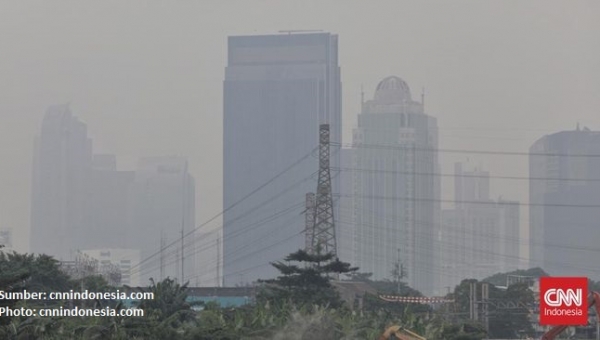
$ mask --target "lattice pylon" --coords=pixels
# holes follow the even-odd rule
[[[333,209],[332,186],[330,167],[330,131],[329,124],[321,124],[319,130],[319,163],[318,182],[316,196],[314,223],[314,231],[312,244],[312,248],[316,254],[323,254],[332,253],[337,257],[337,245]]]
[[[305,214],[305,251],[309,254],[314,254],[313,241],[314,230],[315,216],[315,193],[306,193]]]

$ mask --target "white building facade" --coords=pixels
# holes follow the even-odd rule
[[[129,249],[94,249],[90,250],[84,250],[81,252],[98,261],[100,266],[100,270],[109,266],[106,265],[113,265],[120,269],[120,281],[121,285],[126,285],[132,287],[136,287],[140,286],[140,277],[139,264],[141,260],[139,250]]]
[[[354,193],[353,197],[354,217],[354,265],[360,267],[360,272],[371,272],[374,280],[389,279],[394,266],[398,261],[405,268],[407,277],[403,278],[410,286],[430,295],[434,289],[435,241],[440,209],[439,200],[439,178],[435,175],[439,168],[437,151],[438,143],[437,119],[424,113],[423,103],[412,100],[409,87],[402,79],[393,76],[383,79],[378,85],[373,99],[362,104],[362,111],[358,118],[358,126],[353,135],[354,161]]]

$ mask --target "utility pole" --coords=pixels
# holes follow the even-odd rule
[[[182,226],[181,233],[181,283],[183,286],[184,282],[184,230]]]
[[[476,321],[481,320],[485,327],[486,331],[489,331],[488,298],[489,300],[489,284],[485,282],[480,283],[481,289],[480,296],[478,295],[478,291],[477,286],[480,284],[477,282],[471,282],[469,288],[470,310],[470,319]]]
[[[489,288],[489,284],[486,282],[482,282],[481,285],[481,296],[482,310],[482,314],[483,322],[485,326],[486,332],[489,332],[489,315],[488,310]]]
[[[477,298],[476,291],[477,289],[476,282],[471,282],[469,285],[469,293],[470,319],[473,320],[477,320],[478,311],[477,310]]]
[[[398,296],[400,294],[401,286],[401,280],[404,276],[405,275],[404,271],[404,267],[401,261],[400,250],[398,247],[397,252],[397,261],[394,267],[394,275],[396,280],[397,286],[397,292]]]
[[[220,248],[220,237],[218,237],[216,242],[217,250],[217,256],[216,275],[216,281],[217,287],[221,287],[220,276],[221,249]]]
[[[319,163],[318,182],[316,195],[314,223],[314,231],[312,239],[312,246],[316,254],[324,254],[331,253],[337,258],[337,247],[333,209],[332,186],[330,168],[330,129],[329,124],[321,124],[319,130]]]
[[[184,284],[184,232],[185,224],[185,217],[187,210],[187,192],[186,187],[187,183],[188,165],[187,160],[185,160],[183,169],[182,174],[182,186],[181,191],[182,195],[181,200],[182,198],[181,207],[181,284]]]
[[[164,280],[164,264],[165,266],[164,260],[165,262],[164,255],[164,251],[166,244],[166,237],[163,230],[162,232],[161,230],[160,245],[160,281]]]

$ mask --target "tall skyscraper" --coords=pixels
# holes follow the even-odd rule
[[[489,172],[476,168],[468,169],[467,164],[455,163],[455,208],[442,211],[441,231],[439,240],[441,250],[439,276],[438,293],[445,293],[444,288],[453,288],[464,279],[482,279],[496,273],[512,271],[518,269],[520,256],[519,252],[520,238],[520,206],[518,202],[502,200],[495,201],[490,199],[489,189],[490,185]]]
[[[141,266],[132,270],[139,273],[141,285],[147,285],[149,277],[158,280],[168,276],[179,280],[181,276],[181,245],[179,241],[182,236],[182,229],[185,236],[195,227],[195,179],[189,174],[187,159],[180,157],[148,157],[140,160],[129,192],[130,208],[130,223],[129,232],[122,234],[129,242],[123,247],[127,249],[139,250],[143,262]],[[184,237],[184,250],[184,282],[190,280],[194,282],[193,276],[198,275],[195,265],[194,256],[195,247],[192,236]],[[174,241],[176,245],[166,248],[162,253],[160,250]]]
[[[226,286],[252,282],[259,278],[268,278],[276,274],[268,262],[280,260],[289,253],[303,247],[304,220],[301,215],[306,193],[316,190],[316,182],[309,177],[318,170],[318,160],[314,156],[305,158],[318,144],[319,124],[330,123],[332,143],[341,143],[341,93],[340,70],[338,63],[338,36],[327,33],[291,34],[248,36],[234,36],[228,38],[228,63],[225,70],[224,93],[224,181],[223,206],[225,210],[223,232],[223,278]],[[339,154],[332,150],[331,167],[339,166]],[[280,176],[276,176],[289,166],[293,167]],[[333,185],[337,191],[337,179]]]
[[[439,171],[437,150],[438,144],[437,119],[425,114],[423,104],[412,99],[409,87],[404,80],[393,75],[382,80],[378,85],[373,99],[364,103],[358,118],[358,126],[354,133],[353,140],[355,163],[354,190],[355,228],[353,265],[360,267],[360,272],[373,272],[373,278],[378,280],[391,278],[391,273],[398,261],[406,270],[406,280],[410,286],[428,294],[432,293],[435,275],[434,242],[440,212],[439,195],[439,178],[433,174]]]
[[[529,230],[531,266],[540,266],[551,275],[568,275],[587,276],[597,280],[599,267],[589,260],[597,255],[593,252],[597,247],[597,242],[600,238],[600,230],[598,223],[600,216],[600,209],[585,206],[600,204],[600,184],[596,181],[600,176],[600,159],[596,157],[576,156],[584,154],[600,154],[600,132],[576,128],[576,130],[559,132],[539,138],[530,148],[529,164],[530,168],[530,200],[534,205],[530,206],[530,226]]]
[[[31,251],[35,253],[43,253],[54,256],[60,259],[68,259],[73,251],[80,247],[82,241],[86,236],[81,228],[87,224],[88,197],[92,163],[92,141],[88,138],[86,125],[73,116],[68,105],[56,105],[48,108],[45,114],[40,133],[35,140],[33,168],[31,220]]]

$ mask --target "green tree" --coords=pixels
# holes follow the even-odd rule
[[[535,333],[529,319],[529,306],[533,306],[535,300],[533,292],[529,288],[526,282],[510,285],[505,291],[498,291],[498,298],[507,301],[511,301],[519,304],[516,308],[508,309],[500,309],[492,310],[493,314],[490,319],[489,333],[498,338],[514,338],[525,334],[530,335]]]
[[[295,264],[289,264],[281,262],[276,262],[271,264],[282,274],[275,279],[261,281],[265,284],[264,289],[259,293],[257,299],[263,302],[274,299],[283,300],[288,300],[297,306],[308,305],[323,306],[327,305],[336,308],[341,306],[342,302],[337,292],[330,282],[331,278],[335,275],[346,274],[357,271],[358,268],[351,267],[350,263],[342,262],[331,253],[325,254],[309,254],[302,249],[288,255],[284,260]]]
[[[11,256],[1,251],[0,252],[0,291],[7,293],[13,293],[21,291],[25,288],[25,283],[31,274],[26,268],[19,268],[13,265],[10,260]],[[0,299],[0,308],[4,307],[13,308],[20,301],[15,299]],[[0,327],[10,324],[12,318],[10,317],[4,316],[0,318]],[[2,330],[0,330],[0,335],[3,335]]]
[[[69,277],[60,270],[58,261],[51,257],[46,255],[21,254],[14,252],[0,252],[0,290],[7,292],[21,292],[25,290],[33,292],[65,291],[69,286]],[[4,317],[0,319],[0,339],[45,339],[60,333],[63,323],[57,318],[51,318],[19,317],[15,318]],[[0,307],[18,308],[22,306],[34,306],[42,303],[38,301],[20,301],[14,299],[0,301]],[[43,304],[49,304],[48,300]],[[55,301],[59,305],[61,301]]]
[[[485,330],[482,325],[478,324],[464,323],[459,324],[445,324],[441,332],[440,339],[451,340],[479,340],[486,339],[487,335]]]
[[[187,302],[187,283],[181,285],[171,278],[167,278],[159,282],[152,280],[149,289],[140,289],[140,291],[148,291],[154,293],[154,298],[140,301],[138,307],[144,310],[145,316],[142,318],[127,318],[123,326],[125,330],[130,338],[157,339],[177,339],[182,338],[186,328],[192,326],[195,322],[195,313],[192,309],[192,304]]]
[[[69,276],[60,270],[59,261],[47,255],[20,254],[15,252],[9,253],[0,252],[0,266],[2,266],[2,272],[11,273],[19,273],[28,277],[23,283],[26,289],[30,291],[44,292],[59,291],[66,291],[70,286],[70,280]]]
[[[403,320],[413,318],[418,318],[415,320],[421,320],[422,317],[427,317],[432,311],[430,305],[410,303],[388,302],[381,299],[376,295],[366,294],[363,304],[364,311],[375,312],[381,311],[386,314],[389,314],[389,319],[399,319]],[[424,295],[421,292],[412,288],[402,281],[392,281],[388,279],[380,280],[375,281],[371,280],[372,273],[357,273],[359,272],[348,275],[351,281],[363,282],[374,288],[379,294],[403,296],[406,297],[420,297]],[[398,269],[397,265],[395,268]]]
[[[510,275],[517,276],[532,277],[537,278],[550,275],[544,271],[544,270],[538,267],[534,267],[536,268],[532,268],[525,270],[517,270],[505,273],[498,273],[484,279],[481,281],[490,283],[496,286],[507,286],[507,277]]]

